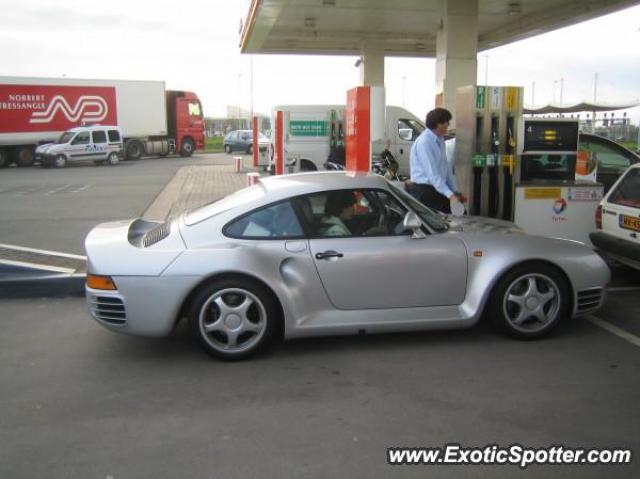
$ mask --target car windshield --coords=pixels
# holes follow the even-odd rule
[[[389,184],[396,195],[400,197],[415,213],[419,215],[422,220],[432,229],[438,232],[442,232],[448,230],[448,225],[441,214],[427,207],[421,203],[403,189],[394,185],[391,181]]]
[[[186,224],[190,226],[205,220],[233,208],[256,201],[264,195],[264,187],[258,184],[240,190],[217,201],[208,204],[190,211],[186,213],[185,220]]]
[[[64,133],[63,133],[60,137],[57,142],[59,144],[65,144],[70,142],[73,137],[74,137],[75,133],[69,131]]]

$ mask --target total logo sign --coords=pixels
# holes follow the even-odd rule
[[[84,124],[100,123],[117,125],[116,96],[114,87],[79,86],[35,85],[6,85],[0,85],[0,133],[21,132],[56,131],[63,131]]]
[[[566,216],[563,213],[566,211],[568,203],[564,198],[560,198],[553,201],[552,209],[554,213],[553,220],[555,222],[566,222],[567,220]]]

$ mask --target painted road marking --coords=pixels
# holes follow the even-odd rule
[[[18,267],[22,267],[47,271],[51,272],[60,273],[71,274],[76,272],[76,269],[59,267],[19,261],[8,260],[0,259],[0,265],[14,266]]]
[[[45,255],[55,256],[76,259],[82,260],[86,260],[88,257],[84,256],[72,254],[54,251],[45,250],[26,247],[13,245],[3,244],[0,243],[0,248],[12,249],[18,251],[30,252]]]
[[[91,184],[86,184],[81,187],[71,190],[70,193],[77,193],[83,191],[91,186]]]
[[[591,315],[586,317],[587,320],[612,334],[621,338],[627,341],[636,346],[640,347],[640,337],[633,334],[595,316]]]

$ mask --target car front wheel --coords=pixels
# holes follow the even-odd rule
[[[494,324],[504,332],[513,337],[521,339],[534,339],[544,336],[553,330],[561,320],[569,315],[570,307],[570,288],[567,281],[561,273],[553,267],[545,264],[521,265],[510,271],[502,277],[494,289],[489,306],[489,313]]]
[[[225,145],[224,149],[227,154],[231,154],[232,153],[232,149],[230,145]]]
[[[265,348],[275,337],[278,326],[278,310],[272,296],[261,286],[251,281],[240,278],[233,278],[214,281],[203,287],[196,293],[190,305],[188,315],[190,328],[197,341],[209,354],[224,360],[240,360],[257,353]]]

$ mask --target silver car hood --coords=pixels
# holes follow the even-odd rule
[[[449,231],[454,232],[476,233],[487,234],[524,234],[524,231],[514,223],[508,221],[477,216],[466,216],[460,217],[448,216],[447,220],[450,226]]]

